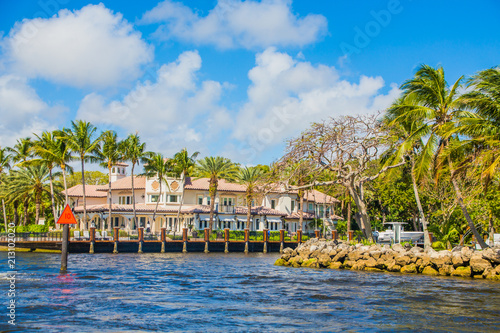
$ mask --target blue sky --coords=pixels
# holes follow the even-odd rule
[[[281,157],[286,139],[297,135],[312,122],[339,115],[374,112],[385,109],[399,93],[398,86],[412,75],[419,64],[443,65],[449,82],[483,69],[499,65],[500,45],[500,3],[496,1],[330,1],[283,0],[255,1],[114,1],[42,0],[38,1],[0,1],[0,146],[13,145],[18,138],[69,125],[74,118],[90,121],[101,130],[115,129],[122,138],[137,131],[149,149],[171,155],[184,147],[203,155],[223,155],[243,164],[269,163]]]

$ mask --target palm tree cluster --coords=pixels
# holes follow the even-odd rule
[[[17,225],[21,224],[19,213],[22,213],[22,225],[37,224],[42,214],[52,225],[58,218],[58,213],[56,208],[69,203],[68,196],[67,175],[74,172],[69,162],[79,161],[81,165],[81,181],[83,193],[83,221],[87,221],[87,204],[85,163],[97,163],[108,170],[108,208],[107,227],[111,228],[112,201],[111,196],[111,168],[121,162],[131,162],[132,202],[134,218],[137,224],[134,178],[137,166],[142,163],[145,172],[138,174],[158,179],[161,193],[163,184],[168,186],[167,177],[178,177],[184,182],[187,177],[210,177],[211,215],[213,219],[215,197],[217,189],[217,184],[220,179],[236,180],[248,186],[247,198],[250,205],[261,174],[261,168],[255,167],[240,168],[228,159],[220,157],[207,157],[197,162],[198,151],[190,155],[185,147],[171,158],[166,158],[161,154],[146,150],[146,143],[142,142],[138,134],[131,134],[123,140],[119,140],[116,132],[110,130],[99,133],[97,128],[89,122],[78,120],[71,123],[71,127],[35,135],[36,139],[26,138],[19,139],[13,147],[0,147],[0,196],[2,200],[3,226],[7,229],[7,222],[13,222]],[[184,198],[184,185],[176,219],[178,222]],[[154,222],[158,207],[158,200],[153,213]],[[34,220],[30,215],[34,209]],[[58,181],[58,176],[63,181]]]

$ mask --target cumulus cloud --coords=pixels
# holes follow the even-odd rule
[[[255,1],[219,0],[214,8],[205,16],[201,16],[188,7],[180,3],[169,0],[165,0],[149,11],[144,14],[141,20],[142,23],[161,23],[155,35],[163,39],[174,38],[202,45],[214,45],[223,49],[240,47],[252,49],[273,46],[302,46],[315,42],[327,33],[327,19],[321,15],[309,14],[304,17],[300,17],[292,12],[291,0],[264,0],[260,2]]]
[[[151,144],[151,149],[156,149],[168,153],[173,153],[184,147],[193,147],[198,146],[195,150],[200,150],[199,146],[203,144],[205,139],[216,136],[220,129],[230,125],[226,119],[227,111],[219,105],[223,85],[217,82],[208,80],[199,83],[196,73],[201,69],[201,58],[197,52],[188,51],[181,54],[175,62],[163,65],[154,74],[153,80],[149,80],[139,83],[121,100],[107,101],[105,97],[95,93],[89,94],[82,100],[77,114],[77,118],[86,120],[94,123],[120,127],[130,133],[138,131],[144,139]]]
[[[307,62],[294,59],[287,54],[278,52],[273,48],[269,48],[256,56],[256,66],[249,71],[249,77],[252,83],[248,89],[248,100],[238,113],[234,127],[232,137],[241,142],[238,148],[241,158],[252,159],[267,149],[282,143],[286,139],[297,135],[312,122],[322,120],[332,116],[352,114],[366,114],[385,109],[400,93],[395,85],[386,95],[379,92],[384,86],[384,80],[380,77],[360,76],[359,81],[353,83],[341,79],[337,70],[333,67],[321,65],[313,65]]]
[[[41,18],[25,19],[14,26],[7,37],[3,39],[2,46],[9,62],[17,73],[33,77],[38,77],[57,82],[79,87],[88,86],[101,88],[117,84],[123,81],[136,79],[141,73],[141,66],[151,61],[154,56],[151,47],[141,39],[141,34],[134,29],[119,13],[115,14],[100,3],[99,5],[89,5],[73,12],[65,9],[59,11],[57,15],[47,19]]]
[[[31,136],[35,133],[39,133],[45,130],[51,130],[55,129],[55,123],[52,119],[63,110],[59,107],[51,107],[45,103],[27,83],[25,78],[13,75],[0,76],[0,120],[0,146],[12,146],[18,138]]]

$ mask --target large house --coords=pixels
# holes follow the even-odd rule
[[[119,163],[112,167],[111,176],[112,226],[107,225],[109,210],[109,185],[85,185],[88,222],[83,221],[83,185],[77,185],[68,189],[70,204],[79,220],[81,230],[86,230],[93,224],[99,229],[109,229],[113,227],[119,227],[133,234],[139,226],[151,228],[151,232],[158,233],[163,226],[170,231],[180,232],[183,227],[201,230],[209,226],[210,199],[208,178],[193,179],[189,177],[164,179],[160,190],[159,179],[142,176],[134,176],[135,204],[137,223],[133,220],[132,189],[132,177],[127,175],[127,164]],[[316,218],[324,219],[326,225],[331,225],[341,218],[334,214],[334,207],[338,200],[316,190],[307,191],[304,200],[303,223],[299,226],[300,209],[296,191],[286,190],[277,186],[272,190],[259,194],[252,204],[251,212],[250,231],[256,231],[265,229],[274,230],[285,229],[289,232],[294,232],[301,228],[307,233],[315,228],[309,224]],[[215,200],[214,229],[244,230],[247,224],[247,211],[245,195],[246,186],[221,180],[220,179]],[[153,214],[158,203],[158,207],[154,220]]]

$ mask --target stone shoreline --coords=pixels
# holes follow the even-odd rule
[[[477,251],[467,247],[456,247],[452,250],[436,251],[432,249],[425,251],[421,248],[407,245],[404,247],[397,243],[392,246],[375,244],[370,246],[360,244],[350,245],[345,242],[313,238],[301,244],[295,249],[285,248],[281,257],[276,261],[274,265],[283,266],[321,268],[397,272],[411,274],[422,274],[440,276],[455,276],[495,280],[500,281],[500,247],[490,248],[483,251]]]

